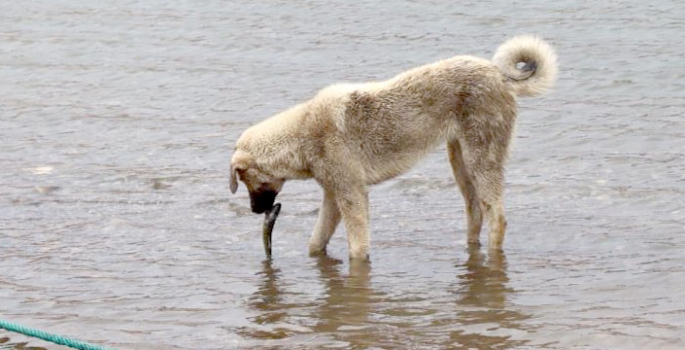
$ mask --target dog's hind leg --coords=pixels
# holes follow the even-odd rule
[[[468,231],[468,244],[479,244],[479,238],[482,226],[482,213],[480,207],[480,202],[473,182],[469,174],[469,170],[464,162],[462,151],[459,141],[457,139],[448,142],[447,146],[448,154],[454,177],[461,191],[465,201]]]
[[[471,158],[466,161],[467,168],[472,176],[473,184],[480,202],[480,210],[486,217],[488,221],[489,231],[489,249],[501,249],[507,224],[505,219],[503,207],[504,173],[504,156],[497,155],[494,147],[479,155]]]
[[[334,233],[340,221],[341,217],[335,197],[335,195],[329,190],[324,189],[324,197],[320,209],[316,225],[309,241],[309,254],[312,256],[323,254],[325,254],[327,244]]]
[[[504,214],[502,199],[501,195],[491,197],[486,195],[481,203],[481,208],[487,215],[489,227],[489,249],[501,249],[503,242],[507,223]],[[489,186],[487,183],[485,186]]]

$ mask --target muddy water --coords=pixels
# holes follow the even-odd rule
[[[170,3],[157,0],[90,3],[61,0],[37,2],[2,2],[0,18],[0,318],[94,342],[127,349],[338,348],[433,348],[680,349],[685,347],[685,55],[685,5],[680,1],[559,1],[542,4],[500,1],[375,2],[205,1]],[[556,90],[541,98],[522,100],[516,142],[508,169],[506,203],[509,227],[504,253],[466,249],[462,200],[451,176],[444,149],[439,149],[408,174],[372,189],[372,265],[348,265],[344,231],[334,236],[327,259],[306,256],[306,244],[322,192],[311,182],[289,182],[278,200],[284,204],[274,235],[274,261],[265,263],[261,240],[261,216],[250,214],[245,188],[232,197],[228,191],[228,165],[233,143],[242,130],[261,119],[311,96],[318,89],[333,82],[383,79],[420,64],[466,52],[487,58],[506,37],[520,33],[540,33],[559,49],[561,73]],[[14,334],[0,333],[15,344],[61,348]]]

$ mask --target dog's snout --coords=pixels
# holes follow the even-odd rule
[[[259,190],[252,192],[250,192],[251,210],[255,213],[259,214],[263,213],[272,208],[276,197],[278,193],[272,190]]]

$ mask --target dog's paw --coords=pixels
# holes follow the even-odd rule
[[[326,247],[310,246],[309,249],[309,256],[311,257],[326,256],[327,254]]]

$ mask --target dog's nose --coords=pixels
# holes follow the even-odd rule
[[[268,190],[263,190],[261,191],[250,192],[251,210],[255,213],[259,214],[263,213],[272,208],[276,197],[278,193],[274,191]]]

